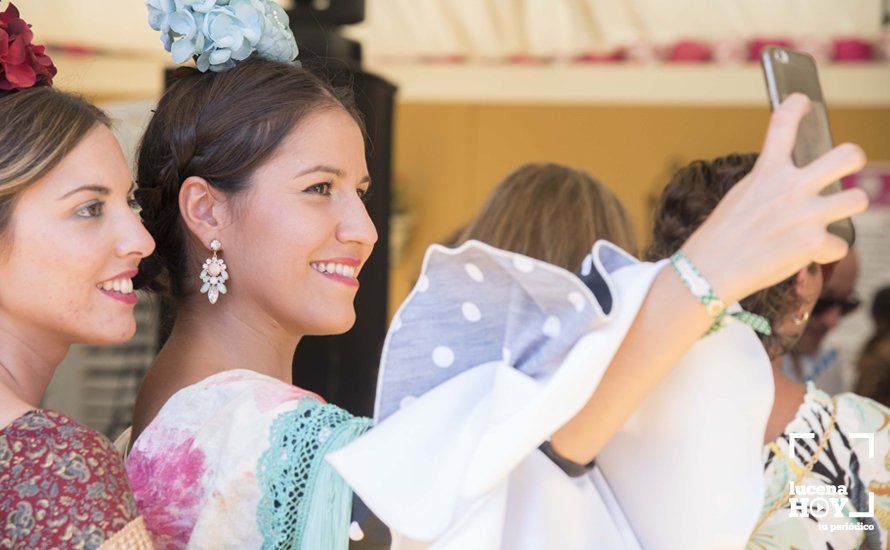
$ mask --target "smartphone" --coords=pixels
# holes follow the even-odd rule
[[[821,88],[814,58],[808,54],[775,46],[768,46],[762,49],[761,60],[770,102],[773,110],[788,96],[796,92],[808,96],[812,104],[812,110],[801,120],[792,156],[796,166],[803,167],[833,148],[833,144],[826,107]],[[855,239],[855,231],[852,220],[848,218],[832,223],[827,227],[830,232],[842,238],[852,245]],[[836,181],[824,189],[823,194],[835,193],[842,190],[841,181]]]

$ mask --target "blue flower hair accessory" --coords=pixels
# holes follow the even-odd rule
[[[198,70],[220,72],[233,67],[236,61],[245,59],[255,52],[261,57],[274,61],[291,62],[297,57],[298,49],[293,34],[288,25],[288,17],[284,9],[272,0],[146,0],[150,28],[161,32],[161,40],[175,63],[183,63],[191,58],[195,59]]]

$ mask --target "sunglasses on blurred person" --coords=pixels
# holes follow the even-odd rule
[[[827,297],[818,299],[811,313],[812,316],[818,316],[836,307],[840,309],[842,316],[846,316],[858,308],[862,301],[857,296],[852,296],[844,299]]]

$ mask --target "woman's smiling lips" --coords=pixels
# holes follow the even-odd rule
[[[96,284],[96,287],[100,292],[109,297],[132,306],[137,302],[138,298],[134,291],[132,279],[138,273],[138,269],[130,269]]]
[[[352,287],[358,287],[359,285],[357,278],[361,262],[358,258],[342,257],[328,259],[310,262],[310,266],[316,271],[328,278]]]

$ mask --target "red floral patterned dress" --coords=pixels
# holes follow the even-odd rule
[[[97,548],[138,517],[133,498],[119,455],[105,437],[65,416],[48,410],[33,410],[18,418],[0,431],[0,548]]]

